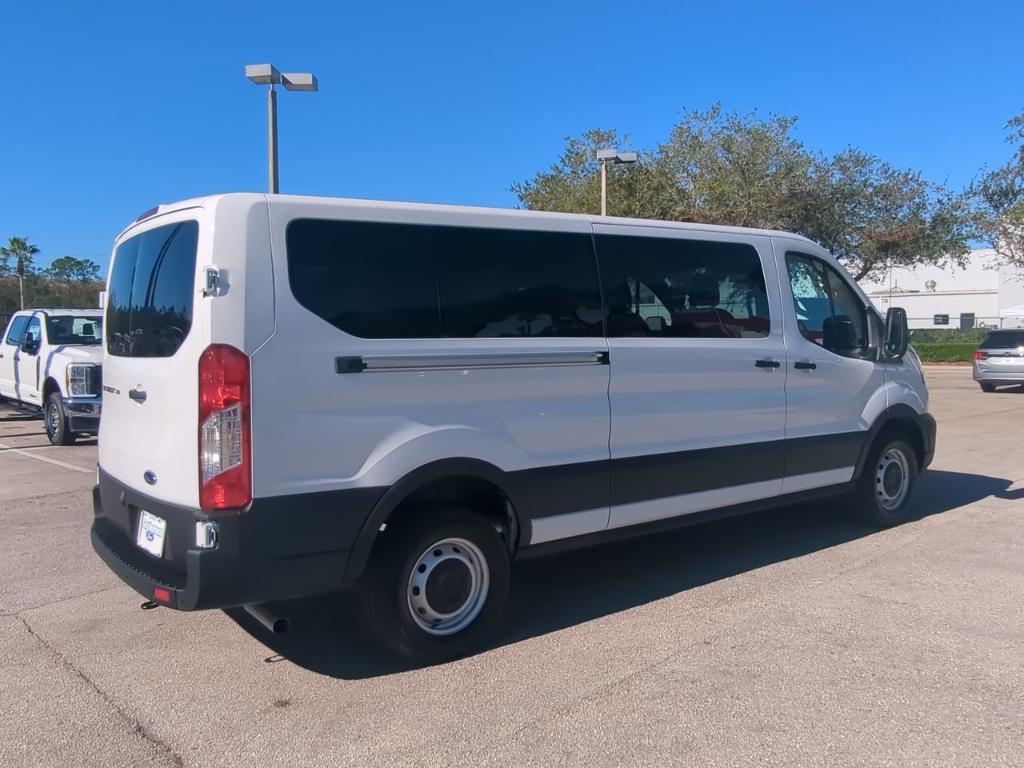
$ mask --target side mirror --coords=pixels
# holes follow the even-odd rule
[[[28,355],[34,356],[39,353],[40,343],[38,340],[24,339],[21,345],[21,351]]]
[[[887,312],[885,324],[884,351],[886,356],[892,358],[900,358],[904,356],[909,344],[909,335],[907,315],[905,309],[898,307],[890,307]]]
[[[852,320],[845,316],[833,316],[825,319],[823,323],[823,337],[822,341],[825,348],[838,353],[853,349],[856,345],[856,332]]]

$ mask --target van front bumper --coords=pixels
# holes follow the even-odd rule
[[[380,496],[378,489],[357,489],[363,493],[349,492],[350,508],[338,507],[336,497],[322,499],[323,493],[255,500],[247,511],[213,517],[201,511],[165,503],[137,491],[99,469],[99,484],[93,488],[94,519],[91,531],[92,546],[98,555],[122,580],[146,598],[180,610],[219,608],[295,598],[341,590],[347,586],[343,579],[351,548],[370,508]],[[142,509],[167,521],[163,557],[153,556],[136,545],[135,536]],[[216,547],[207,550],[196,545],[196,522],[215,520],[219,528]]]

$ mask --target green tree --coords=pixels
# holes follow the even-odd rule
[[[1024,268],[1024,112],[1009,121],[1006,127],[1011,132],[1006,141],[1018,144],[1013,154],[1004,166],[984,174],[972,185],[971,192],[975,218],[976,236],[995,250],[1005,263]]]
[[[786,227],[823,244],[858,280],[880,273],[890,266],[911,267],[923,263],[944,266],[948,263],[963,264],[970,249],[969,242],[972,232],[972,220],[967,198],[922,178],[917,171],[894,168],[879,158],[850,147],[831,157],[817,157],[810,173],[810,185]]]
[[[53,280],[63,281],[68,283],[100,280],[100,266],[95,262],[88,259],[82,259],[66,256],[55,259],[50,265],[46,271],[48,277]]]
[[[12,269],[18,278],[19,288],[19,301],[21,310],[25,308],[24,285],[24,278],[33,274],[33,257],[40,252],[36,245],[29,243],[28,238],[10,237],[7,246],[0,246],[0,270],[4,276],[9,274]]]
[[[688,112],[674,128],[665,143],[641,154],[636,166],[609,167],[609,213],[614,215],[789,230],[808,236],[829,248],[857,279],[880,273],[890,264],[907,265],[962,260],[967,253],[971,222],[965,201],[942,186],[925,181],[916,171],[896,169],[878,158],[851,148],[830,156],[810,151],[794,136],[795,116],[726,113],[717,105],[708,110]],[[599,203],[599,166],[594,159],[594,149],[625,144],[626,138],[615,131],[591,131],[578,138],[567,138],[565,151],[553,167],[511,187],[522,205],[529,209],[596,213]]]
[[[10,237],[6,246],[0,246],[0,276],[20,275],[24,276],[33,273],[33,259],[39,252],[39,248],[35,245],[30,243],[26,237]]]

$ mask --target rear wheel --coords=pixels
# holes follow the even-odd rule
[[[990,393],[995,391],[997,387],[993,384],[984,382],[979,382],[979,385],[982,391],[986,393]]]
[[[909,442],[900,435],[881,435],[873,448],[856,488],[848,499],[853,509],[869,523],[880,526],[894,526],[912,519],[911,497],[919,472],[916,454]]]
[[[505,604],[510,583],[511,561],[505,543],[490,520],[458,507],[423,511],[422,519],[411,521],[393,532],[394,539],[381,541],[370,567],[368,584],[362,593],[363,612],[369,628],[380,642],[399,654],[417,662],[433,663],[457,658],[480,648],[497,626]]]
[[[44,424],[48,440],[54,445],[69,445],[75,442],[76,435],[70,429],[67,412],[59,392],[52,392],[43,407]]]

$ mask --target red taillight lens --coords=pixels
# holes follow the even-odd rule
[[[169,590],[162,588],[157,587],[153,589],[153,596],[155,600],[165,603],[170,603],[170,595]]]
[[[199,363],[199,465],[200,505],[203,510],[242,510],[250,504],[252,498],[250,404],[250,359],[239,350],[227,345],[211,345],[201,355]]]
[[[988,359],[988,354],[983,351],[976,351],[974,354],[974,360],[979,361]]]

